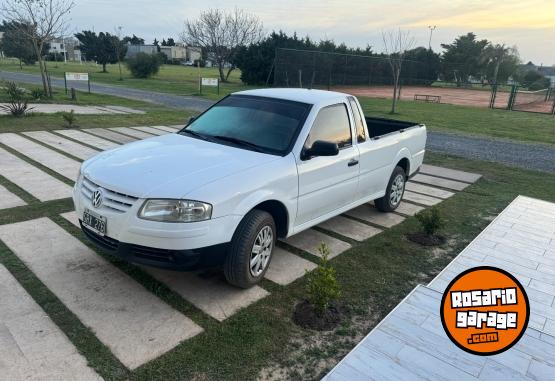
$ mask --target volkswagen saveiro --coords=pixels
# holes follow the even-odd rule
[[[97,155],[83,163],[74,190],[73,198],[82,229],[90,240],[100,247],[130,262],[176,270],[188,270],[221,263],[228,282],[239,287],[248,288],[260,281],[268,268],[277,239],[291,236],[366,202],[373,200],[379,210],[387,212],[396,209],[403,196],[405,181],[419,169],[425,153],[426,129],[422,124],[364,117],[358,102],[354,97],[343,93],[301,89],[266,89],[239,92],[226,97],[193,120],[179,132],[132,143]]]

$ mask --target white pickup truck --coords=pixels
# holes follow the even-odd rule
[[[179,132],[135,142],[97,155],[83,163],[74,189],[73,198],[82,229],[90,240],[100,247],[130,262],[176,270],[186,270],[220,264],[229,283],[244,288],[252,286],[261,280],[269,266],[277,239],[289,237],[359,205],[374,200],[377,208],[385,212],[394,210],[401,201],[406,180],[419,170],[425,153],[426,129],[422,124],[364,117],[357,99],[347,94],[308,89],[264,89],[238,92],[224,98],[195,119]]]

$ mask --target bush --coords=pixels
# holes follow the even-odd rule
[[[333,300],[337,300],[340,296],[340,288],[336,276],[336,271],[330,264],[328,259],[329,255],[329,249],[323,242],[318,249],[321,257],[317,268],[311,272],[307,272],[307,284],[306,289],[309,303],[313,306],[317,314],[323,315]]]
[[[435,206],[431,208],[420,212],[415,216],[420,223],[424,232],[428,235],[431,236],[435,235],[439,230],[443,227],[444,223],[443,219],[439,211]]]
[[[43,89],[39,88],[34,88],[36,89],[31,90],[31,98],[35,100],[39,100],[45,98],[46,96],[46,94]]]
[[[7,82],[5,87],[5,91],[9,98],[7,105],[0,105],[0,109],[4,110],[16,117],[20,117],[24,115],[27,111],[32,109],[28,107],[28,101],[25,89],[18,87],[15,82]]]
[[[138,78],[147,78],[153,75],[158,73],[161,63],[159,57],[156,55],[152,55],[144,53],[138,53],[135,57],[129,58],[126,63],[133,77]]]
[[[71,128],[75,126],[76,117],[73,109],[69,112],[62,112],[62,117],[66,123],[66,126],[67,128]]]

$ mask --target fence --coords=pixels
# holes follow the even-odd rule
[[[404,60],[400,79],[401,87],[400,100],[429,101],[459,105],[548,113],[553,113],[555,106],[555,90],[546,89],[535,92],[525,90],[513,85],[501,84],[491,84],[487,82],[463,82],[460,78],[467,78],[465,65],[452,65],[447,71],[444,67],[442,71],[445,78],[439,79],[438,74],[440,70],[439,64],[430,57],[428,62],[411,60]],[[393,98],[393,76],[388,58],[381,56],[366,56],[324,52],[320,51],[277,48],[274,64],[274,86],[289,87],[320,88],[347,92],[358,96],[378,98]]]

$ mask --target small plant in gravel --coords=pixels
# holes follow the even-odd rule
[[[336,275],[336,271],[331,264],[329,260],[330,251],[326,244],[322,243],[318,249],[320,255],[320,259],[317,268],[312,271],[306,271],[306,288],[307,298],[296,306],[293,317],[295,323],[305,328],[309,328],[319,330],[328,330],[333,328],[341,322],[342,316],[345,311],[338,303],[341,293],[340,287]]]
[[[32,109],[28,107],[28,101],[27,96],[24,89],[17,86],[16,82],[7,82],[5,87],[5,91],[8,96],[9,100],[6,105],[0,105],[0,109],[1,109],[16,117],[24,116],[26,112]]]
[[[76,117],[73,109],[69,112],[63,112],[61,113],[62,117],[66,123],[66,126],[67,128],[78,127],[75,125]]]
[[[441,244],[445,241],[445,237],[437,233],[444,227],[444,220],[438,208],[435,206],[417,213],[415,217],[419,221],[422,231],[417,233],[409,234],[408,238],[412,241],[423,245],[430,246]]]

